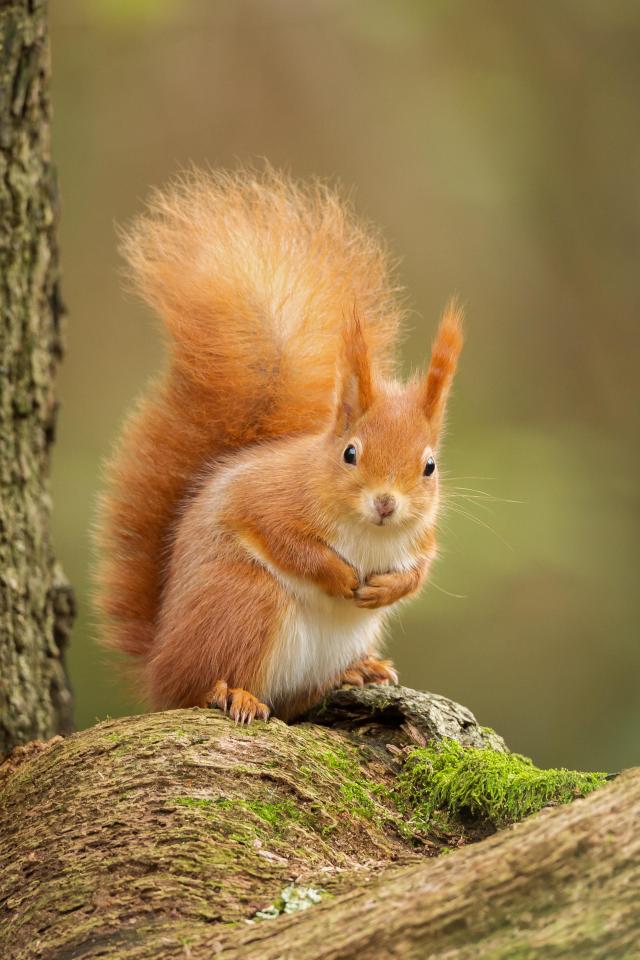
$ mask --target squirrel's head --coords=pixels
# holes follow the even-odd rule
[[[404,385],[375,380],[371,370],[366,344],[360,323],[355,316],[345,334],[346,373],[343,380],[331,442],[333,451],[332,500],[356,520],[383,528],[426,524],[434,518],[438,503],[438,447],[442,432],[447,399],[462,346],[462,311],[453,301],[445,310],[433,344],[429,366],[425,375]]]

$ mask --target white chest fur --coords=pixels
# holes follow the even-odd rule
[[[332,682],[353,663],[367,654],[378,652],[388,608],[373,610],[358,607],[353,600],[330,597],[314,584],[286,574],[270,566],[271,571],[287,589],[290,600],[267,666],[262,696],[267,702],[290,696],[292,692],[312,690]],[[362,582],[370,573],[380,573],[408,567],[414,559],[410,551],[410,538],[406,531],[397,531],[372,529],[370,533],[366,530],[352,533],[346,531],[330,545],[357,570]]]
[[[291,597],[266,671],[263,698],[273,701],[297,691],[313,690],[335,680],[350,664],[376,649],[383,626],[385,611],[358,608],[352,600],[330,597],[315,587],[290,584],[292,588]]]
[[[343,528],[331,540],[330,545],[334,550],[357,570],[363,582],[370,574],[408,569],[415,561],[414,541],[417,534],[417,528],[395,527],[381,527],[371,524],[363,524],[356,526]]]

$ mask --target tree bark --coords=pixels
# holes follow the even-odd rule
[[[104,957],[114,960],[241,958],[267,960],[377,958],[578,958],[586,960],[638,957],[640,930],[640,771],[629,772],[585,799],[541,812],[515,827],[489,836],[471,824],[460,830],[418,832],[392,798],[409,747],[447,736],[468,745],[506,749],[497,734],[478,726],[468,710],[441,697],[395,688],[338,691],[311,721],[289,726],[277,721],[238,728],[218,711],[182,710],[106,722],[62,741],[19,749],[0,768],[0,956],[16,960],[75,960]],[[301,899],[311,907],[288,914]]]
[[[0,352],[0,756],[16,744],[71,729],[71,697],[63,658],[73,617],[73,598],[54,558],[49,535],[49,459],[56,413],[53,380],[62,353],[61,334],[62,307],[59,292],[56,183],[50,155],[49,57],[45,3],[34,0],[4,0],[0,5]]]

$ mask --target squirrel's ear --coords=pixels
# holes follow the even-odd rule
[[[336,414],[336,433],[341,434],[346,432],[354,422],[365,413],[373,401],[373,392],[371,371],[368,350],[358,315],[355,309],[353,315],[344,327],[343,347],[343,369]]]
[[[429,367],[421,386],[421,403],[425,414],[432,426],[436,439],[441,429],[445,412],[447,399],[457,366],[457,361],[463,345],[463,334],[462,329],[463,311],[455,298],[447,304],[442,317],[433,343]]]

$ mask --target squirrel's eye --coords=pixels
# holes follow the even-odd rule
[[[355,446],[350,445],[344,450],[343,458],[345,462],[351,465],[355,465],[357,461],[357,452]]]
[[[431,457],[429,457],[426,463],[424,470],[424,476],[429,477],[433,474],[436,468],[435,460]]]

